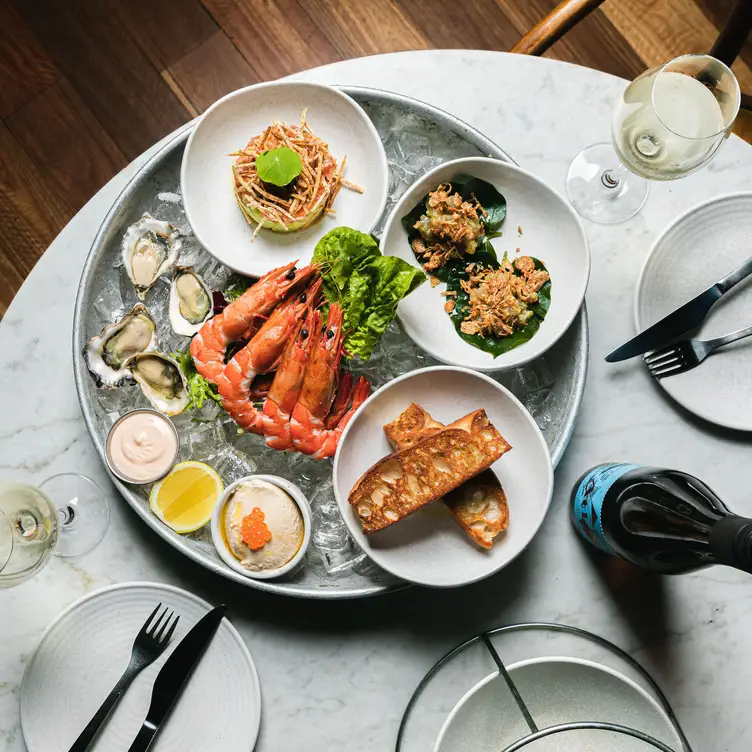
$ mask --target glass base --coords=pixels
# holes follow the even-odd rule
[[[76,473],[65,473],[50,477],[38,487],[51,500],[57,509],[59,520],[59,535],[55,554],[64,557],[80,556],[91,550],[102,540],[109,525],[110,510],[106,496],[96,483],[87,477]]]
[[[642,207],[647,199],[649,182],[626,169],[619,161],[613,146],[609,143],[600,143],[588,147],[579,153],[571,163],[566,180],[567,191],[570,201],[579,214],[592,221],[604,224],[615,224],[633,217]]]

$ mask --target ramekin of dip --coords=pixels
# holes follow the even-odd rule
[[[312,525],[310,506],[304,494],[291,482],[278,476],[261,474],[244,477],[228,486],[214,509],[211,521],[211,531],[214,544],[222,560],[235,571],[254,579],[269,579],[281,576],[293,570],[302,560],[309,545]]]
[[[108,434],[106,442],[106,457],[109,469],[118,478],[131,484],[147,484],[155,481],[167,474],[177,461],[180,443],[178,433],[174,425],[167,417],[155,410],[143,408],[131,411],[121,416],[113,425]]]

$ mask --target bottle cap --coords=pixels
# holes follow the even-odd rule
[[[752,520],[737,516],[728,516],[720,519],[712,528],[709,541],[711,550],[718,563],[729,565],[747,572],[752,573]]]

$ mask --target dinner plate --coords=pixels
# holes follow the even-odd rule
[[[446,300],[440,293],[446,288],[443,283],[435,287],[425,283],[399,304],[398,316],[408,335],[424,350],[444,363],[486,371],[494,371],[520,366],[543,354],[564,334],[581,308],[587,287],[590,269],[589,244],[581,221],[569,203],[541,179],[515,165],[493,159],[475,157],[458,159],[441,165],[425,175],[406,191],[391,213],[384,230],[381,247],[384,254],[398,256],[415,266],[420,266],[411,248],[401,221],[431,190],[462,175],[477,177],[492,184],[507,200],[507,215],[501,228],[502,236],[490,240],[500,261],[506,253],[511,260],[520,255],[530,255],[544,262],[551,278],[551,305],[539,329],[529,341],[497,357],[473,346],[461,339],[444,307]]]
[[[135,637],[158,602],[170,607],[181,617],[170,645],[161,657],[138,675],[114,710],[90,750],[110,752],[129,748],[146,716],[156,675],[174,647],[211,607],[203,600],[178,588],[155,583],[130,583],[104,588],[73,603],[47,628],[26,668],[20,694],[20,712],[23,735],[29,752],[59,752],[70,747],[115,685],[127,665]],[[172,749],[187,752],[235,752],[253,749],[260,724],[260,690],[257,672],[244,641],[225,617],[172,712],[160,729],[154,746],[159,749]]]
[[[186,216],[199,242],[222,263],[243,274],[260,277],[271,269],[297,259],[302,263],[310,262],[317,240],[330,229],[344,225],[368,232],[375,226],[386,205],[389,177],[385,151],[375,127],[362,108],[350,97],[338,90],[321,84],[284,81],[250,86],[231,93],[216,102],[204,113],[188,139],[181,167],[181,185]],[[275,120],[297,125],[304,109],[311,131],[327,143],[338,164],[347,156],[344,178],[364,188],[363,195],[343,186],[332,207],[337,214],[322,217],[305,230],[282,234],[263,228],[252,241],[254,227],[249,225],[234,198],[231,166],[236,159],[229,154],[245,147],[252,137],[261,133]]]
[[[538,728],[580,721],[597,721],[622,725],[645,733],[677,750],[682,748],[681,741],[668,716],[647,692],[627,677],[605,666],[589,661],[567,657],[546,657],[520,662],[509,667],[508,671]],[[502,676],[494,672],[474,686],[453,709],[440,732],[434,752],[498,752],[531,732]],[[634,738],[611,732],[591,730],[579,730],[553,735],[530,745],[528,749],[540,752],[647,752],[655,748]]]
[[[752,255],[752,192],[721,196],[693,207],[680,217],[658,237],[644,264],[637,287],[635,313],[636,331],[642,331],[722,278]],[[707,421],[730,428],[747,431],[752,430],[752,337],[724,347],[714,353],[698,367],[684,373],[657,380],[658,384],[681,406]],[[694,338],[709,339],[752,325],[752,279],[747,277],[713,307],[698,331],[689,335]]]
[[[333,485],[339,508],[354,539],[377,564],[398,577],[422,585],[440,587],[456,587],[480,580],[503,568],[525,548],[540,527],[550,502],[553,483],[553,471],[548,447],[534,420],[522,405],[508,390],[487,376],[467,369],[439,366],[409,372],[380,388],[361,407],[343,433],[334,461]],[[362,474],[377,461],[392,451],[384,434],[383,425],[393,420],[413,402],[417,402],[437,420],[446,425],[478,408],[484,408],[490,420],[513,448],[492,465],[505,491],[509,508],[509,528],[499,535],[490,550],[481,549],[461,530],[442,503],[433,503],[384,530],[366,536],[348,502],[348,494]]]

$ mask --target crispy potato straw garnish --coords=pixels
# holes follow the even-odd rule
[[[299,126],[274,121],[262,134],[253,137],[245,148],[231,154],[238,158],[233,166],[234,188],[236,200],[249,224],[255,225],[254,236],[265,226],[283,233],[305,228],[322,213],[334,213],[331,207],[342,185],[363,194],[363,188],[341,178],[347,161],[345,156],[339,166],[328,149],[328,145],[311,131],[306,121],[306,112],[304,109]],[[302,165],[302,172],[287,186],[279,187],[264,183],[257,174],[256,159],[262,152],[287,146],[299,155]]]

